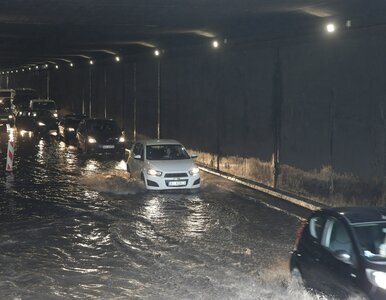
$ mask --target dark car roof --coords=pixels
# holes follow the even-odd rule
[[[369,222],[386,222],[386,208],[376,207],[338,207],[334,208],[330,208],[322,209],[324,211],[329,212],[333,214],[338,214],[344,217],[349,223],[353,224]]]
[[[87,115],[83,114],[68,114],[63,117],[65,118],[71,118],[69,119],[76,118],[87,118]]]

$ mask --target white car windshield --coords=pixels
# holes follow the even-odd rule
[[[152,145],[146,146],[146,156],[148,160],[170,160],[189,159],[190,157],[183,146],[181,145],[171,144],[173,145]]]
[[[354,225],[354,231],[357,237],[358,242],[363,255],[365,256],[367,260],[375,262],[380,261],[386,261],[386,222],[369,223],[359,224]]]

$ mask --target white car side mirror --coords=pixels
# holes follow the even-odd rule
[[[198,157],[198,155],[196,154],[192,154],[191,157],[193,159]]]
[[[140,160],[141,159],[141,155],[134,155],[134,159],[136,159]]]

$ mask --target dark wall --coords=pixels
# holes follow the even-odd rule
[[[159,127],[161,138],[177,138],[190,149],[200,154],[199,161],[214,168],[284,190],[336,205],[370,203],[384,205],[385,148],[385,122],[386,68],[384,31],[379,29],[339,32],[335,36],[305,37],[262,43],[229,43],[218,49],[196,48],[167,50],[161,58],[140,56],[125,59],[120,63],[99,63],[94,66],[50,70],[50,97],[58,101],[65,111],[85,112],[93,117],[115,118],[125,130],[128,138],[157,138]],[[45,97],[47,88],[47,70],[9,74],[9,87],[34,87]],[[6,76],[1,76],[0,83],[2,88],[6,87]]]

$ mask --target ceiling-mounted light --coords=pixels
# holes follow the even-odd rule
[[[332,23],[330,23],[326,25],[326,30],[328,33],[332,33],[335,32],[336,29],[334,24]]]
[[[115,56],[115,58],[116,62],[120,62],[120,57],[119,56]]]
[[[93,59],[92,61],[91,59],[89,62],[90,65],[93,65],[94,63]]]
[[[219,42],[217,40],[213,40],[212,43],[212,47],[214,48],[218,48],[219,46]]]

